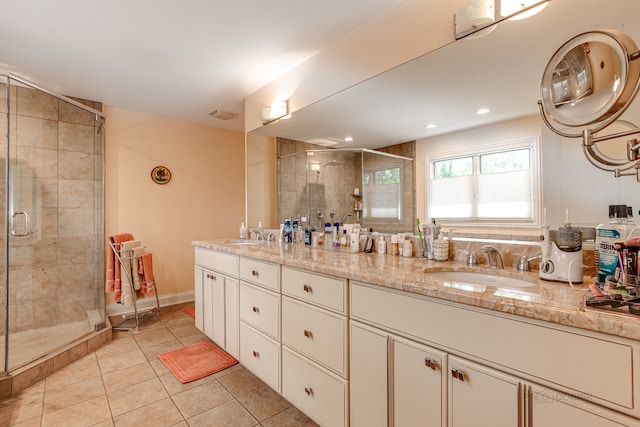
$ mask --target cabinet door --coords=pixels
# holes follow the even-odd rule
[[[447,372],[447,359],[445,353],[414,342],[397,337],[393,337],[393,406],[393,414],[394,426],[398,427],[423,426],[444,426],[446,418],[446,397],[444,393],[446,385],[446,377],[442,374]]]
[[[528,427],[560,427],[569,426],[592,427],[607,427],[636,426],[640,425],[640,421],[632,419],[623,415],[598,406],[581,399],[589,396],[573,396],[538,386],[529,387],[528,397],[530,410]]]
[[[388,420],[388,363],[387,359],[388,347],[388,334],[354,321],[350,321],[350,419],[352,427],[366,427],[387,426]]]
[[[210,280],[212,300],[211,304],[212,308],[212,325],[210,338],[224,349],[226,346],[225,334],[226,328],[225,303],[225,276],[216,273],[208,272],[205,277],[205,281]]]
[[[225,276],[225,323],[226,327],[225,334],[226,351],[235,358],[238,359],[239,355],[239,281]]]
[[[204,309],[203,282],[204,272],[202,268],[196,266],[194,273],[194,282],[195,304],[195,326],[204,333]]]
[[[522,408],[523,388],[518,379],[483,366],[449,355],[449,365],[450,371],[448,377],[449,393],[448,404],[449,426],[457,427],[468,426],[472,427],[483,426],[510,427],[524,425],[524,417]]]
[[[207,270],[203,270],[202,300],[203,322],[203,333],[213,340],[213,326],[214,322],[213,303],[213,273]]]

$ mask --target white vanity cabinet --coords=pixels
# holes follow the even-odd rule
[[[281,392],[281,355],[280,332],[281,322],[280,265],[241,256],[239,265],[240,277],[240,302],[239,306],[240,328],[240,363],[277,392]]]
[[[332,426],[348,426],[348,357],[347,300],[347,280],[318,274],[282,266],[282,354],[282,393],[284,397],[321,425]]]
[[[239,287],[238,272],[239,256],[201,248],[195,248],[195,272],[194,276],[195,304],[195,326],[202,331],[214,342],[235,358],[239,357],[239,320],[238,309]]]
[[[638,375],[640,344],[635,341],[489,311],[355,282],[350,283],[351,326],[351,425],[383,425],[389,418],[391,426],[396,416],[394,386],[410,380],[411,374],[391,384],[382,365],[397,349],[394,336],[404,337],[411,347],[425,346],[440,351],[446,387],[441,390],[431,389],[427,399],[443,400],[448,426],[505,425],[509,426],[620,425],[640,425],[638,418]],[[421,425],[423,415],[412,415],[400,425]],[[601,367],[605,360],[616,361],[614,373]],[[389,371],[393,375],[401,364],[406,368],[406,363],[395,360]]]
[[[446,426],[446,382],[447,356],[444,352],[355,321],[350,321],[351,386],[350,391],[350,419],[352,427],[363,426],[371,427],[380,426]]]

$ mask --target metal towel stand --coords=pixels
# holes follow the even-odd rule
[[[129,331],[133,330],[137,331],[139,326],[148,320],[155,318],[159,318],[160,310],[160,306],[158,294],[154,278],[153,287],[156,304],[156,306],[150,309],[141,311],[138,310],[136,292],[134,285],[131,269],[126,268],[122,269],[122,259],[131,260],[136,259],[129,255],[122,255],[114,243],[109,240],[108,242],[110,247],[119,263],[119,268],[124,271],[127,277],[132,294],[133,305],[134,313],[129,315],[124,315],[122,320],[112,325],[112,330]]]

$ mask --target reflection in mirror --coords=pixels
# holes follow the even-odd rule
[[[561,227],[568,217],[575,224],[592,226],[607,220],[607,204],[625,204],[640,208],[640,198],[635,181],[615,179],[612,174],[599,171],[585,160],[582,147],[552,132],[542,123],[536,102],[540,95],[540,78],[549,59],[558,47],[575,35],[601,28],[622,30],[635,40],[640,40],[640,27],[636,22],[640,12],[640,3],[636,0],[556,0],[538,14],[526,20],[500,22],[494,31],[482,38],[457,41],[295,112],[291,119],[268,125],[251,132],[247,139],[259,137],[272,141],[279,137],[310,143],[323,143],[322,148],[345,147],[344,136],[351,133],[357,146],[375,149],[408,141],[416,141],[415,167],[416,215],[424,222],[430,217],[425,208],[425,156],[433,151],[458,149],[532,137],[541,137],[541,172],[543,201],[540,208],[546,211],[551,228]],[[606,155],[624,159],[627,137],[607,143]],[[640,122],[640,109],[637,101],[619,118],[634,123]],[[248,171],[248,194],[254,187],[263,189],[265,179],[257,173],[253,182]],[[477,116],[474,112],[482,105],[491,107],[491,114]],[[248,215],[265,210],[263,206],[248,206]],[[438,128],[428,129],[424,126],[430,122],[438,123]],[[277,198],[276,189],[270,195],[275,206]],[[274,155],[271,159],[274,170],[277,161]]]
[[[327,149],[319,146],[281,138],[277,138],[278,153],[278,220],[281,225],[288,218],[303,218],[302,224],[322,230],[326,224],[359,224],[364,228],[385,232],[412,231],[415,220],[415,167],[413,158],[394,153],[412,154],[416,144],[408,143],[384,148],[378,151],[366,149]]]

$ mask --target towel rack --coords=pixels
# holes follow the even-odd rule
[[[112,330],[130,331],[133,330],[137,331],[139,326],[148,320],[155,318],[159,318],[160,310],[160,306],[155,277],[152,283],[155,299],[155,307],[145,310],[139,311],[137,305],[137,298],[131,268],[122,268],[122,260],[133,260],[136,258],[129,255],[123,255],[119,247],[122,243],[116,244],[110,240],[108,240],[109,245],[115,256],[118,261],[118,268],[125,272],[132,295],[132,299],[134,314],[123,315],[123,319],[112,325]]]

